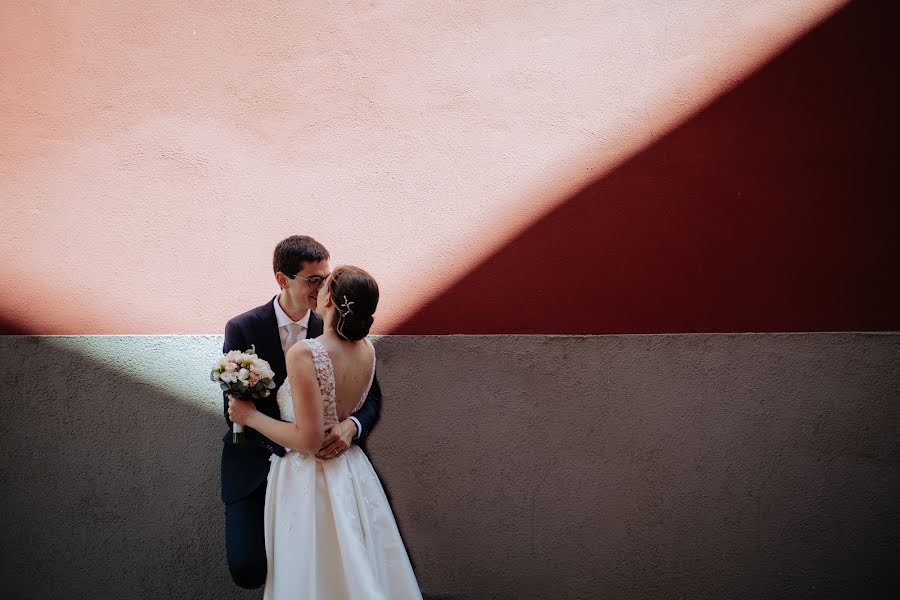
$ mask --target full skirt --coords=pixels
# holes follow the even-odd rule
[[[357,446],[353,446],[337,459],[322,460],[309,453],[291,451],[284,457],[272,456],[266,492],[264,520],[266,552],[268,567],[264,600],[311,599],[332,600],[386,600],[421,599],[421,593],[386,496],[378,478],[366,455]]]

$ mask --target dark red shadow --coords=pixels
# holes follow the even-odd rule
[[[577,334],[687,332],[900,330],[900,298],[897,167],[900,54],[896,39],[900,2],[853,2],[697,116],[563,204],[393,331],[397,334],[502,333],[556,333]]]
[[[0,317],[0,335],[27,335],[33,333],[29,331],[22,325],[1,314]]]

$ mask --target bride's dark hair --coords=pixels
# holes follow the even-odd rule
[[[337,310],[334,315],[332,325],[339,337],[348,341],[357,341],[366,337],[374,320],[373,315],[377,307],[379,296],[379,291],[377,283],[371,275],[359,267],[343,265],[336,268],[331,274],[328,281],[330,296]]]

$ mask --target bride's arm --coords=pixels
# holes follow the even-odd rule
[[[324,437],[324,413],[311,350],[307,344],[295,344],[288,352],[286,358],[288,377],[290,381],[295,423],[287,423],[271,418],[255,409],[251,402],[232,400],[229,405],[229,414],[233,420],[256,430],[273,441],[287,448],[314,452],[321,447]]]

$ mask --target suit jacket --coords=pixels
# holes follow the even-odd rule
[[[257,355],[268,362],[275,374],[274,381],[276,385],[269,397],[253,401],[259,411],[275,419],[281,419],[276,399],[277,392],[287,377],[285,358],[281,343],[273,302],[274,298],[265,304],[235,317],[226,324],[223,352],[234,350],[244,351],[254,345]],[[284,448],[251,428],[245,427],[244,442],[234,446],[231,441],[231,422],[228,418],[227,411],[228,402],[227,395],[223,392],[223,411],[229,429],[223,438],[221,469],[221,496],[224,503],[229,504],[246,497],[267,480],[270,454],[285,456]],[[354,415],[362,424],[362,435],[353,442],[364,448],[364,441],[380,415],[381,393],[376,377],[362,407]],[[308,322],[307,338],[318,337],[323,331],[323,320],[313,311]]]

